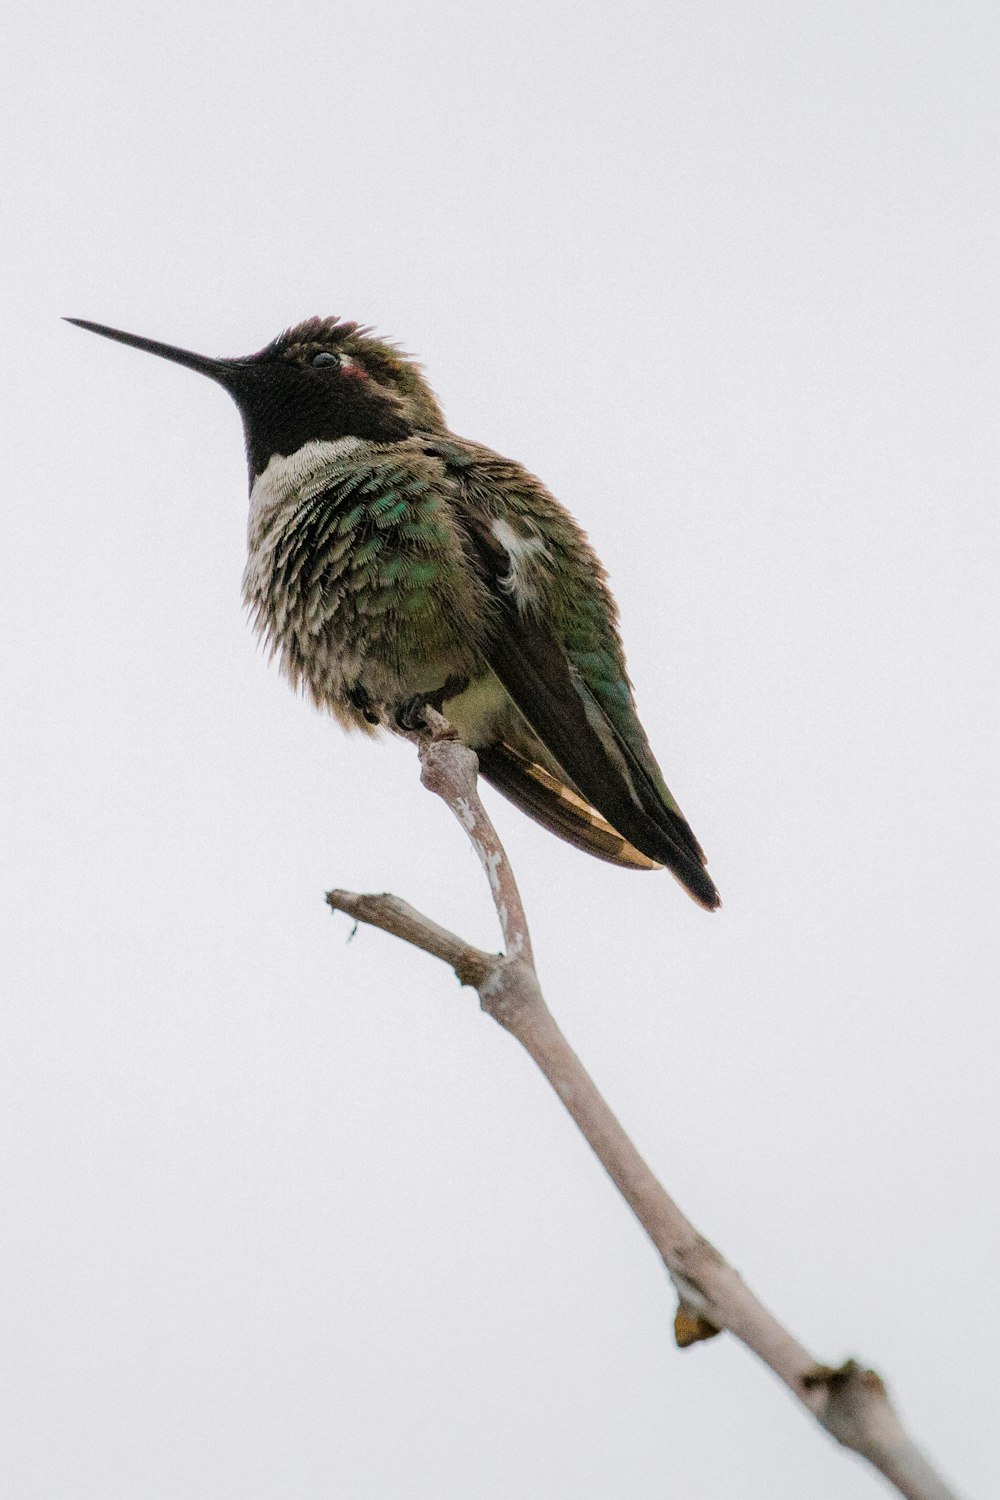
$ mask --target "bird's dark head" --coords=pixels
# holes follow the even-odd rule
[[[350,436],[385,443],[399,442],[415,431],[437,431],[444,426],[443,414],[417,363],[357,323],[314,318],[289,329],[256,354],[238,359],[214,359],[84,320],[66,320],[91,331],[160,356],[209,376],[229,391],[242,413],[251,481],[263,471],[273,456],[295,454],[306,442]]]

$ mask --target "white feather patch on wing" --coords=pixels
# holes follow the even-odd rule
[[[520,535],[505,519],[497,518],[492,521],[491,528],[494,536],[506,552],[509,560],[509,573],[498,582],[504,590],[513,594],[520,607],[531,603],[536,599],[541,560],[549,561],[550,555],[548,549],[540,537]]]

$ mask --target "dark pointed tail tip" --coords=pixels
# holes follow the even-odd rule
[[[720,895],[714,883],[706,871],[700,871],[696,879],[684,881],[689,891],[706,910],[711,911],[719,909],[722,903]]]

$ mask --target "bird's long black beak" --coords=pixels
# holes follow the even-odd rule
[[[214,359],[157,341],[89,321],[75,318],[65,318],[67,322],[105,337],[164,358],[199,372],[218,382],[234,395],[240,372],[247,369],[244,360]]]

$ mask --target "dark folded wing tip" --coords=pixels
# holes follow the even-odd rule
[[[717,889],[707,872],[702,871],[699,878],[693,878],[686,873],[678,877],[690,892],[706,910],[713,911],[721,907],[721,898]]]

